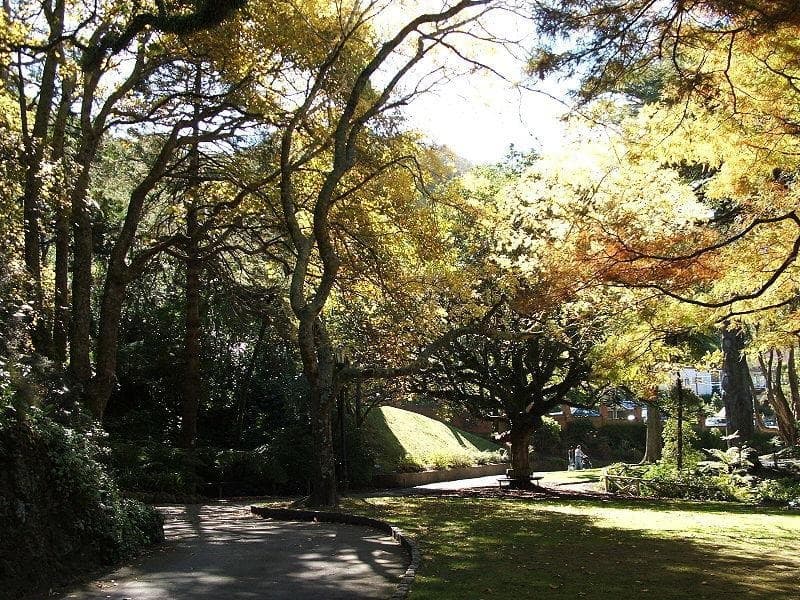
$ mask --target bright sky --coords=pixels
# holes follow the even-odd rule
[[[416,98],[404,111],[411,127],[427,133],[434,142],[448,147],[457,154],[474,163],[496,162],[504,157],[511,143],[519,150],[555,148],[564,137],[564,127],[559,118],[566,110],[565,105],[552,97],[564,97],[564,88],[555,83],[540,82],[537,87],[548,94],[517,89],[513,83],[526,80],[524,51],[534,44],[534,32],[531,22],[507,11],[493,10],[481,18],[480,27],[472,31],[480,36],[488,34],[518,41],[520,45],[507,50],[495,44],[486,44],[466,36],[447,38],[464,54],[474,58],[503,76],[485,72],[463,75]],[[436,2],[429,6],[430,0],[402,0],[390,3],[380,16],[380,24],[386,27],[386,33],[394,33],[398,25],[424,9],[437,8]],[[468,66],[449,52],[445,52],[445,63],[457,70],[464,70]]]
[[[558,147],[564,137],[565,128],[559,117],[564,113],[565,107],[561,102],[539,93],[511,89],[509,85],[474,76],[416,100],[408,109],[407,113],[414,128],[426,132],[434,142],[447,146],[459,155],[474,163],[495,163],[504,157],[510,144],[523,151],[535,148],[540,150]]]

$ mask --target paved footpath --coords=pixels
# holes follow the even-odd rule
[[[390,538],[371,528],[339,524],[273,521],[253,516],[245,504],[215,504],[164,507],[166,542],[136,563],[62,596],[62,600],[230,600],[247,599],[286,600],[385,599],[391,596],[408,563],[406,552]]]
[[[468,490],[484,488],[498,488],[497,475],[427,484],[401,490],[402,494],[424,493],[428,491],[445,491]],[[603,493],[599,488],[599,483],[595,481],[587,482],[576,481],[565,477],[563,480],[559,480],[556,473],[547,480],[540,483],[542,489],[566,492],[597,493]]]

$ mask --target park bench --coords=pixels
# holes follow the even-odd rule
[[[501,476],[497,479],[499,487],[502,490],[505,484],[509,489],[514,487],[518,484],[523,482],[532,484],[537,487],[540,487],[540,482],[544,477],[536,475],[524,478],[520,478],[506,475],[505,476]]]

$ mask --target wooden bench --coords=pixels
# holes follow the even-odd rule
[[[507,476],[501,476],[497,479],[499,487],[502,491],[504,484],[510,489],[513,487],[515,482],[529,482],[535,486],[540,487],[540,482],[544,477],[536,475],[525,478],[520,478],[512,477],[505,475]]]

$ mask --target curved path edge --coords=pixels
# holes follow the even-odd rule
[[[266,518],[291,521],[312,521],[358,525],[374,528],[389,535],[405,549],[409,556],[410,562],[407,568],[390,600],[405,600],[408,596],[421,562],[421,555],[417,544],[400,529],[385,521],[363,516],[337,512],[319,511],[251,506],[250,509],[253,514]]]

